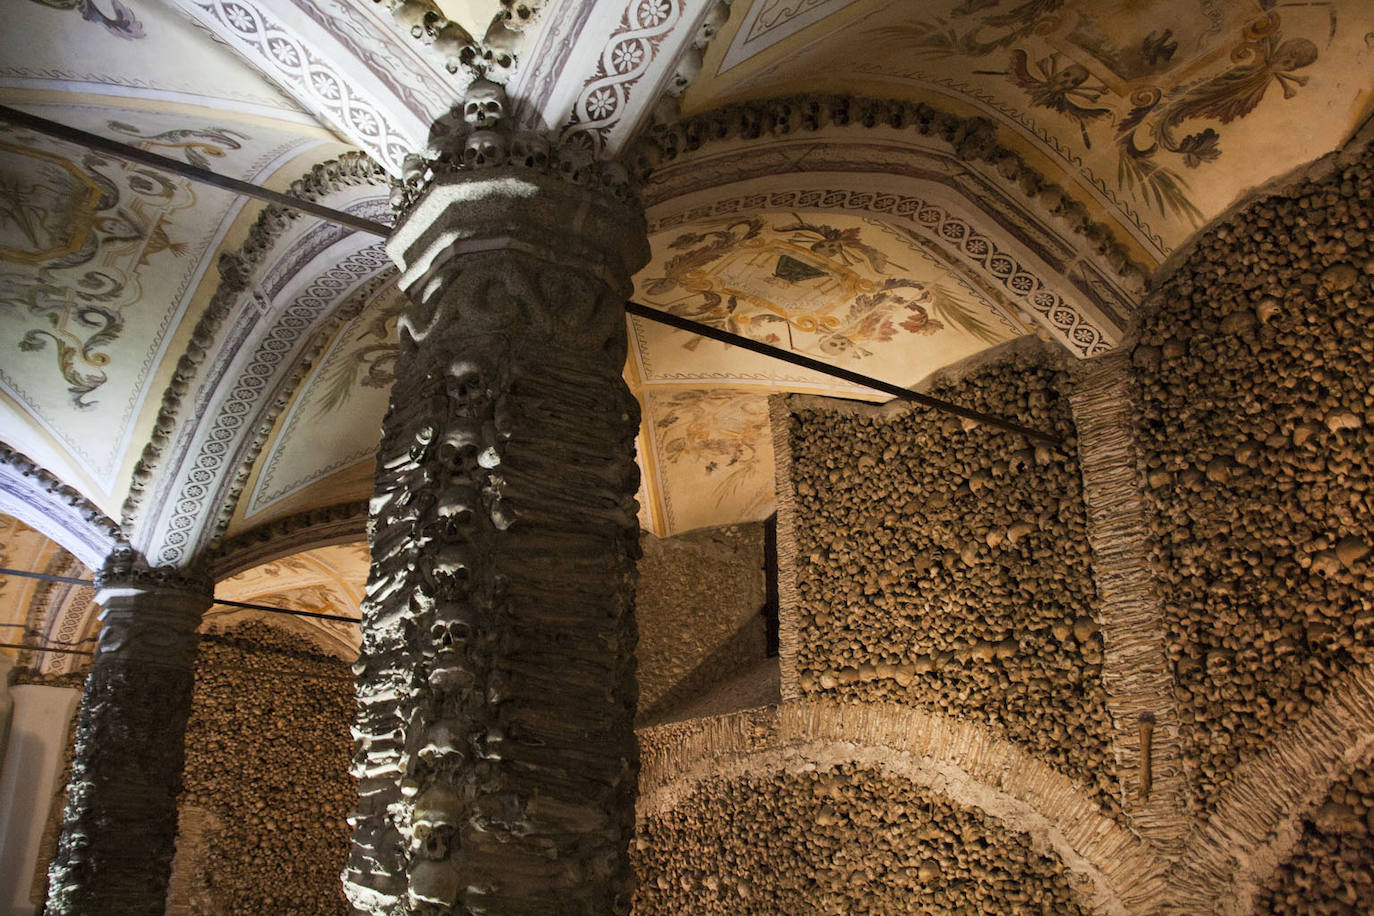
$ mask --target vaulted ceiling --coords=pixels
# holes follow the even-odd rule
[[[909,4],[867,0],[550,0],[504,6],[492,0],[12,0],[0,44],[0,103],[267,187],[299,190],[334,208],[389,222],[387,180],[471,79],[463,63],[483,51],[528,121],[606,155],[641,155],[636,139],[653,139],[658,168],[644,191],[653,256],[635,282],[639,302],[906,386],[999,342],[1035,332],[1080,359],[1111,349],[1127,334],[1148,273],[1241,195],[1337,147],[1374,107],[1374,9],[1367,2],[970,0]],[[0,122],[0,439],[116,522],[154,562],[182,564],[217,541],[306,510],[366,498],[395,354],[395,318],[403,305],[379,239],[299,216]],[[659,535],[764,517],[772,510],[772,455],[766,395],[791,390],[873,399],[867,390],[634,318],[626,379],[643,405],[641,522]],[[27,551],[25,528],[8,528],[5,542]],[[839,105],[841,95],[893,104]]]

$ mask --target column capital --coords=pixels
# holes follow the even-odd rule
[[[100,607],[101,629],[97,645],[97,657],[116,655],[123,660],[164,667],[188,668],[196,645],[195,634],[203,614],[213,601],[213,580],[203,568],[152,567],[134,550],[120,550],[110,555],[95,577],[95,601]]]
[[[392,203],[405,211],[388,241],[387,250],[402,269],[400,284],[415,299],[425,299],[425,290],[452,276],[445,269],[463,255],[503,250],[517,251],[597,276],[619,295],[629,296],[631,275],[649,259],[646,228],[633,175],[619,162],[598,160],[582,148],[554,143],[542,132],[514,128],[504,88],[481,78],[470,86],[464,102],[435,124],[426,152],[408,157],[404,179],[397,184]]]
[[[98,595],[106,591],[119,592],[134,591],[139,592],[172,591],[204,596],[208,598],[213,594],[214,582],[208,571],[203,566],[175,567],[154,567],[137,551],[126,548],[112,552],[95,575],[95,589]]]
[[[470,83],[463,100],[433,124],[426,149],[405,158],[401,180],[394,185],[392,204],[401,210],[418,200],[429,185],[445,175],[472,175],[504,168],[555,177],[627,202],[636,202],[643,168],[629,169],[619,161],[598,159],[585,144],[561,142],[544,130],[523,128],[515,123],[513,107],[503,85],[481,77]]]

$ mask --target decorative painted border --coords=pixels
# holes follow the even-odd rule
[[[244,507],[243,521],[247,522],[279,501],[340,470],[351,466],[375,454],[377,442],[362,449],[345,455],[296,479],[281,483],[274,483],[285,444],[291,441],[303,419],[302,414],[307,389],[303,386],[300,395],[291,406],[282,427],[273,440],[266,461],[260,470],[254,487]],[[374,295],[367,298],[356,316],[348,320],[322,352],[311,371],[302,382],[302,386],[318,379],[318,374],[327,371],[336,354],[348,344],[350,336],[371,307],[389,293],[403,302],[404,296],[400,291],[383,284]],[[377,432],[379,438],[382,430],[379,422]]]
[[[208,26],[216,35],[259,66],[271,78],[289,90],[305,107],[317,113],[372,155],[393,174],[400,174],[404,156],[424,143],[419,118],[407,129],[393,121],[385,107],[361,96],[355,85],[271,12],[252,0],[176,0],[177,4]]]
[[[239,374],[229,392],[220,401],[217,413],[203,434],[197,431],[199,446],[186,468],[186,476],[171,502],[173,507],[160,531],[150,532],[148,552],[159,565],[175,566],[186,562],[203,539],[228,520],[223,506],[211,504],[224,488],[224,472],[237,466],[246,437],[264,422],[259,414],[264,401],[303,354],[298,351],[303,338],[320,330],[318,326],[343,299],[356,296],[360,287],[393,266],[381,241],[353,252],[315,278],[287,305],[277,310],[274,325],[260,337],[256,352]]]
[[[457,94],[458,86],[449,85],[436,71],[416,65],[408,47],[402,47],[393,38],[380,36],[371,22],[356,5],[345,0],[292,0],[293,5],[328,33],[351,53],[417,117],[429,121],[447,112]]]
[[[684,0],[632,0],[622,13],[619,26],[613,31],[603,47],[595,70],[585,82],[577,97],[561,136],[563,142],[584,143],[598,155],[607,148],[611,131],[621,122],[629,105],[631,93],[650,70],[666,39],[679,25],[685,10]]]

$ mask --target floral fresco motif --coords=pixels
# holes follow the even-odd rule
[[[831,360],[862,360],[873,355],[872,345],[892,342],[904,333],[931,337],[953,326],[987,343],[1001,340],[1005,332],[987,322],[944,285],[911,278],[907,267],[893,260],[897,255],[875,242],[873,226],[845,226],[792,212],[786,218],[751,217],[719,222],[674,236],[666,245],[675,254],[662,262],[661,274],[641,281],[642,295],[648,301],[679,316],[789,350]],[[682,345],[689,350],[698,347],[704,338],[692,337]]]
[[[772,453],[766,398],[725,389],[680,391],[652,396],[654,423],[660,461],[670,464],[672,473],[684,476],[702,475],[709,487],[713,510],[729,506],[731,518],[753,518],[773,499],[770,486]]]
[[[73,406],[88,410],[98,402],[91,397],[108,379],[109,348],[125,330],[124,309],[140,299],[139,272],[157,258],[183,258],[187,248],[177,235],[176,215],[195,206],[197,198],[187,182],[140,165],[92,153],[62,154],[38,136],[22,130],[0,129],[0,315],[20,324],[13,340],[22,352],[52,351]],[[141,136],[147,143],[178,148],[189,161],[204,161],[239,146],[234,132],[214,128],[201,131],[173,131],[151,137],[128,125],[112,121],[109,128]]]
[[[169,130],[150,135],[135,126],[111,119],[107,124],[111,130],[138,140],[133,146],[165,155],[181,154],[187,162],[198,167],[207,169],[211,168],[211,158],[223,158],[228,150],[238,150],[247,136],[237,131],[223,128]]]
[[[61,10],[74,10],[80,13],[84,20],[101,24],[109,32],[118,37],[129,40],[140,39],[146,37],[142,24],[131,10],[118,0],[110,0],[111,14],[107,14],[100,9],[96,0],[32,0],[42,5]]]
[[[1336,31],[1334,6],[1320,2],[1297,5],[1328,8],[1330,27],[1328,36],[1284,35],[1279,7],[1295,5],[1262,0],[1202,11],[1154,0],[1142,0],[1126,13],[1109,3],[1035,0],[1012,4],[996,0],[965,0],[946,14],[917,21],[874,26],[866,36],[877,45],[904,49],[923,64],[959,55],[1006,63],[999,69],[972,69],[974,75],[1002,77],[1018,90],[1031,109],[1044,109],[1076,126],[1085,151],[1094,148],[1094,136],[1109,132],[1117,163],[1116,187],[1165,217],[1182,217],[1199,226],[1204,215],[1191,199],[1185,172],[1216,161],[1223,151],[1218,129],[1252,113],[1276,86],[1284,101],[1295,98],[1320,54],[1316,38],[1332,39]],[[1140,20],[1160,23],[1142,37],[1130,29]],[[913,69],[907,76],[925,76]]]
[[[358,330],[351,342],[362,345],[348,351],[326,367],[321,380],[322,391],[315,405],[315,415],[333,413],[346,404],[357,387],[370,388],[388,392],[394,379],[394,364],[400,348],[397,341],[396,320],[408,302],[404,297],[398,296],[390,300]]]

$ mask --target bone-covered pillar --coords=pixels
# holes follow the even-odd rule
[[[408,208],[388,244],[411,304],[399,321],[400,354],[378,462],[370,528],[372,563],[364,611],[355,763],[361,794],[344,888],[356,911],[369,913],[596,914],[627,913],[631,888],[627,854],[636,777],[633,588],[637,544],[635,439],[639,411],[621,376],[627,347],[624,310],[632,272],[648,259],[644,223],[621,167],[550,147],[539,135],[504,130],[505,99],[498,86],[479,80],[449,124],[440,124],[427,157],[414,165],[400,203]]]
[[[63,828],[49,875],[47,916],[160,916],[164,911],[177,822],[176,802],[184,761],[184,732],[190,710],[197,627],[213,596],[211,579],[193,570],[151,569],[130,551],[113,554],[97,576],[96,595],[102,626],[77,721],[76,741]]]

